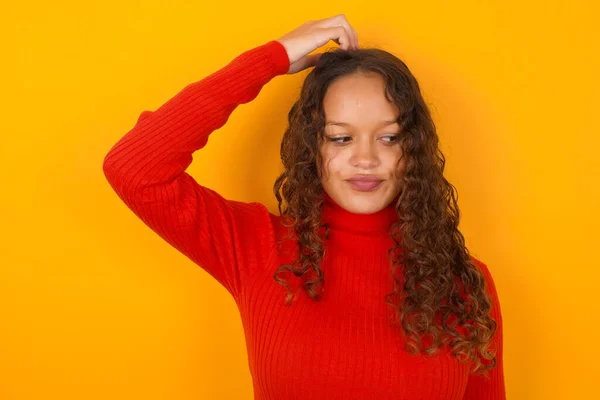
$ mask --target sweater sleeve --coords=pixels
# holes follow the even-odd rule
[[[209,188],[200,185],[186,170],[193,160],[192,154],[206,145],[210,133],[224,125],[235,108],[256,98],[262,87],[274,77],[287,73],[289,66],[287,51],[280,42],[273,40],[239,55],[222,68],[201,80],[190,84],[154,111],[143,111],[132,129],[123,136],[107,153],[103,162],[103,172],[110,185],[126,206],[150,228],[171,245],[201,267],[217,280],[235,297],[240,295],[243,280],[252,274],[251,268],[266,261],[274,246],[274,233],[270,214],[263,204],[228,200]]]
[[[476,265],[478,265],[483,273],[486,280],[486,288],[491,297],[493,303],[491,311],[491,316],[497,323],[497,327],[496,332],[493,338],[493,345],[496,350],[496,366],[488,371],[488,377],[477,375],[471,375],[469,378],[463,400],[506,400],[503,364],[503,326],[502,317],[498,294],[491,274],[487,266],[479,260],[475,259]]]

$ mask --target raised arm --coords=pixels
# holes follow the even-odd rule
[[[204,269],[224,286],[236,298],[241,292],[243,279],[252,274],[251,269],[265,261],[274,244],[274,234],[270,214],[263,204],[227,200],[211,189],[201,186],[186,171],[193,159],[192,154],[206,145],[210,133],[224,125],[235,108],[254,99],[266,83],[276,76],[287,73],[290,63],[286,50],[279,41],[271,41],[239,55],[226,66],[197,82],[189,84],[155,111],[143,111],[132,129],[128,132],[110,149],[103,162],[103,171],[110,185],[125,204],[149,227],[174,247]]]
[[[491,296],[493,303],[491,315],[497,322],[497,329],[493,339],[497,351],[496,358],[497,363],[495,367],[488,371],[488,377],[484,377],[480,375],[471,375],[469,379],[463,400],[506,400],[503,364],[503,326],[502,317],[498,294],[491,274],[487,266],[480,261],[475,259],[477,265],[479,266],[485,277],[487,290]]]

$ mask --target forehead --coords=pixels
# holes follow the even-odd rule
[[[352,74],[341,77],[334,81],[328,88],[323,100],[324,113],[327,121],[342,122],[341,126],[350,127],[368,127],[389,125],[388,121],[397,120],[399,113],[398,107],[385,97],[385,81],[379,74],[372,74]],[[328,126],[336,126],[332,124]]]

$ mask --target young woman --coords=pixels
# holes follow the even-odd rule
[[[233,296],[239,308],[245,332],[255,399],[362,399],[505,399],[502,357],[502,320],[498,298],[490,272],[484,263],[470,256],[458,227],[459,213],[454,187],[443,177],[445,159],[438,147],[436,129],[415,78],[403,62],[381,49],[359,48],[357,34],[342,14],[326,19],[307,22],[286,35],[242,53],[223,68],[185,88],[155,111],[143,111],[134,127],[111,148],[103,163],[104,174],[120,198],[146,225],[218,280]],[[314,66],[305,79],[299,98],[291,108],[280,151],[285,171],[275,182],[274,191],[279,203],[279,215],[271,214],[263,204],[229,200],[199,184],[186,171],[194,152],[206,146],[210,134],[224,125],[236,106],[253,100],[267,82],[279,75],[295,73]],[[322,53],[309,54],[332,39],[342,47]]]

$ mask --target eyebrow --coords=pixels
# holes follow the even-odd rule
[[[334,125],[347,126],[351,126],[351,124],[344,122],[332,121],[328,121],[327,120],[326,125]],[[380,122],[384,123],[387,127],[387,125],[395,124],[399,122],[396,120],[385,120]]]

